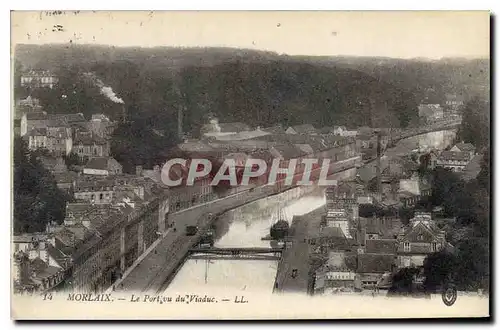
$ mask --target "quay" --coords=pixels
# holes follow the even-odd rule
[[[283,251],[283,255],[278,265],[273,292],[274,293],[309,293],[312,285],[312,278],[310,272],[310,247],[306,239],[311,233],[319,232],[321,218],[324,213],[324,208],[321,207],[309,213],[299,216],[294,216],[290,230],[291,234],[291,247],[287,248]],[[293,270],[297,271],[293,275]]]

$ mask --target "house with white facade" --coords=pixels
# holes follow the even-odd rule
[[[436,161],[436,166],[445,168],[449,169],[454,172],[459,172],[463,171],[471,159],[470,152],[453,151],[443,151],[438,157]]]

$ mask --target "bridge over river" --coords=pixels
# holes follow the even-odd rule
[[[243,259],[260,260],[280,260],[282,256],[284,249],[280,248],[267,248],[255,247],[253,248],[194,248],[189,250],[189,258],[193,260],[197,259],[210,260],[239,260]]]

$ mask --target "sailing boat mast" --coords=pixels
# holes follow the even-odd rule
[[[210,259],[208,258],[206,259],[205,270],[205,284],[207,284],[208,280],[208,267],[209,269]]]

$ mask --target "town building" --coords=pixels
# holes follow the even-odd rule
[[[92,180],[84,176],[83,176],[75,181],[74,192],[74,198],[78,201],[85,201],[86,203],[103,204],[108,204],[112,202],[114,192],[114,188],[117,183],[113,180]]]
[[[79,173],[72,171],[63,171],[61,172],[57,172],[53,173],[56,184],[58,188],[64,191],[70,195],[73,195],[75,185],[77,180],[79,176]]]
[[[72,255],[73,261],[71,276],[73,290],[89,292],[102,292],[111,286],[159,237],[167,228],[169,208],[168,195],[161,189],[153,186],[145,190],[143,196],[138,196],[141,201],[132,202],[126,198],[112,205],[102,206],[86,213],[82,218],[92,231],[96,233],[93,237],[78,246]]]
[[[41,107],[40,100],[29,95],[24,99],[20,99],[16,101],[16,106],[21,107],[26,107],[34,109],[41,109]]]
[[[31,70],[26,72],[21,75],[20,80],[21,86],[25,87],[34,88],[53,88],[58,82],[58,77],[49,71],[37,70]]]
[[[327,227],[339,227],[347,238],[352,238],[353,224],[358,221],[359,213],[359,206],[357,198],[357,191],[355,186],[349,182],[340,182],[338,185],[327,188],[325,193],[326,195],[326,214],[325,221]]]
[[[40,101],[39,99],[29,96],[24,99],[20,99],[16,101],[14,117],[16,119],[21,120],[23,115],[27,113],[37,113],[42,112],[43,107],[41,106]]]
[[[74,189],[74,196],[75,200],[95,205],[110,204],[116,201],[116,199],[120,197],[119,191],[129,191],[142,198],[144,195],[144,190],[156,183],[147,178],[124,174],[122,175],[107,176],[87,175],[81,175],[76,179]],[[72,211],[67,210],[67,213]]]
[[[110,147],[108,141],[101,137],[90,132],[79,132],[75,138],[73,145],[73,151],[82,159],[94,157],[109,157],[110,151]]]
[[[281,125],[278,125],[269,127],[261,128],[261,130],[270,134],[285,134],[285,130],[286,131]]]
[[[307,239],[308,244],[312,247],[312,253],[328,255],[329,251],[350,251],[352,247],[351,241],[346,237],[343,230],[339,227],[328,227],[322,226],[318,232],[308,236]]]
[[[436,160],[436,166],[445,168],[450,170],[454,172],[459,172],[463,171],[470,161],[471,159],[470,152],[455,151],[444,151],[440,154]]]
[[[357,267],[356,272],[360,277],[363,289],[376,289],[377,284],[384,275],[385,274],[393,272],[397,267],[397,258],[395,254],[389,253],[358,253],[358,263]]]
[[[419,116],[424,123],[429,123],[434,122],[440,120],[442,120],[444,116],[444,111],[440,104],[421,104],[418,106]]]
[[[18,236],[13,236],[13,249],[14,253],[13,260],[14,291],[19,293],[26,292],[41,292],[52,289],[61,283],[67,274],[67,270],[70,266],[72,258],[55,247],[55,240],[52,234],[39,233],[37,234],[26,234]]]
[[[27,137],[28,147],[31,150],[43,149],[46,149],[48,145],[47,138],[47,132],[46,128],[32,128],[25,136],[24,134],[25,140]]]
[[[89,175],[102,175],[100,176],[117,175],[122,174],[123,168],[121,164],[116,161],[113,157],[93,157],[88,160],[83,169],[83,173]]]
[[[300,125],[291,126],[285,131],[287,135],[288,134],[303,134],[314,135],[318,133],[314,126],[310,124],[304,124]]]
[[[431,213],[425,212],[415,212],[414,219],[413,217],[397,239],[398,268],[409,267],[418,267],[422,266],[425,259],[429,254],[453,247],[445,240],[445,232],[437,227],[436,221],[432,219]]]
[[[404,226],[403,225],[400,218],[397,216],[375,216],[365,218],[360,216],[358,227],[358,243],[362,246],[366,246],[368,253],[373,253],[377,251],[368,248],[367,243],[369,240],[396,239],[400,233]]]
[[[67,127],[57,127],[49,126],[46,131],[47,141],[47,149],[53,154],[57,156],[64,156],[69,155],[71,151],[73,146],[72,142],[71,129]]]
[[[336,135],[347,137],[355,137],[358,135],[358,131],[356,130],[348,129],[344,126],[334,126],[333,130],[333,134]]]
[[[39,157],[39,158],[44,168],[45,168],[55,175],[56,174],[64,173],[68,172],[66,164],[64,160],[61,156],[56,156],[56,157],[49,155],[43,155]]]
[[[466,143],[462,142],[453,146],[450,150],[450,151],[455,152],[462,152],[467,153],[469,154],[471,159],[476,155],[476,148],[470,143]]]
[[[462,95],[452,94],[445,94],[445,107],[455,110],[457,110],[461,109],[464,105],[464,98]]]
[[[225,134],[228,132],[214,133],[208,133],[204,134],[203,138],[213,142],[214,141],[243,141],[252,139],[263,136],[271,134],[260,129],[260,127],[256,127],[258,128],[254,130],[243,131],[239,132],[231,132],[231,134]]]
[[[200,131],[200,135],[203,137],[213,137],[217,139],[226,136],[235,135],[242,132],[248,132],[252,130],[250,126],[246,124],[240,122],[226,123],[219,123],[218,118],[212,118],[208,124],[203,125]]]
[[[342,292],[352,292],[360,286],[356,284],[357,276],[356,272],[357,266],[357,262],[356,255],[350,252],[338,251],[330,251],[328,254],[328,261],[316,271],[314,285],[314,295]]]
[[[68,127],[53,126],[38,127],[33,127],[24,137],[28,143],[28,148],[31,150],[44,149],[55,156],[64,156],[69,154],[72,149],[72,140],[70,130]]]
[[[116,123],[112,122],[108,117],[103,114],[93,114],[91,119],[88,123],[87,129],[94,135],[104,139],[108,139],[112,134],[116,127]]]
[[[48,114],[43,111],[41,112],[36,112],[26,113],[22,116],[21,121],[20,130],[22,136],[26,135],[31,129],[36,128],[35,129],[52,127],[57,128],[71,128],[75,126],[83,126],[88,125],[82,113],[72,114]],[[71,130],[69,135],[72,135],[73,130]]]

